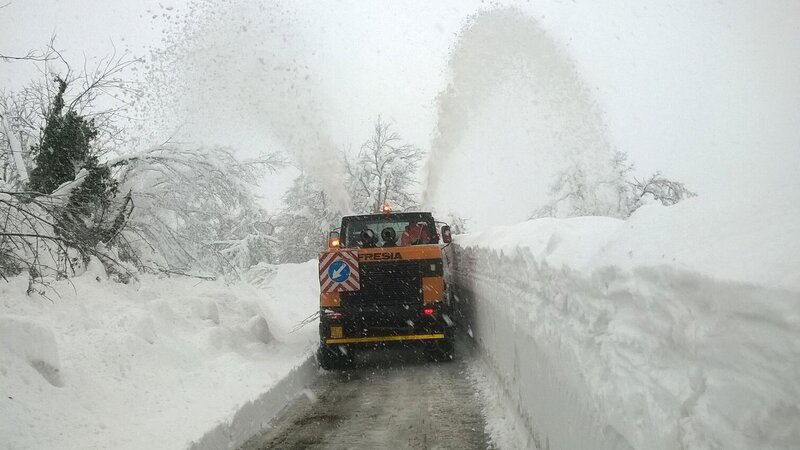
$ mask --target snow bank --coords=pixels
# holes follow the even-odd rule
[[[186,278],[162,279],[145,275],[134,285],[115,284],[94,273],[56,284],[50,299],[35,295],[25,296],[27,284],[21,277],[0,285],[0,436],[4,448],[205,448],[218,447],[219,435],[226,435],[226,445],[237,445],[257,431],[313,373],[311,356],[316,344],[316,329],[312,325],[290,334],[294,325],[317,310],[316,282],[316,264],[274,266],[261,281],[261,287],[245,284],[232,285]]]
[[[797,192],[786,191],[772,193],[768,196],[743,198],[729,197],[720,199],[703,196],[687,200],[668,208],[653,204],[641,209],[624,224],[596,256],[596,266],[612,264],[628,269],[644,265],[666,264],[675,268],[699,273],[723,280],[728,280],[800,291],[800,204],[797,200]]]
[[[800,265],[800,249],[797,238],[800,210],[790,204],[729,208],[723,203],[700,198],[671,207],[647,207],[627,221],[602,218],[542,219],[457,238],[455,269],[459,299],[468,300],[473,311],[472,332],[498,377],[506,398],[530,429],[531,444],[543,448],[796,448],[800,447],[800,283],[795,272]]]

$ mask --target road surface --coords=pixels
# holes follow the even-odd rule
[[[325,372],[311,388],[309,392],[285,408],[262,433],[251,438],[241,450],[310,448],[327,449],[373,449],[390,448],[435,449],[440,448],[483,449],[492,447],[484,431],[485,425],[481,409],[481,401],[467,374],[468,353],[465,341],[457,342],[457,357],[455,361],[441,363],[427,362],[420,353],[410,349],[395,349],[374,351],[357,355],[355,368],[345,372]]]

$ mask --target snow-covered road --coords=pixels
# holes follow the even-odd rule
[[[394,443],[403,448],[462,448],[466,449],[489,448],[480,398],[470,377],[469,365],[472,361],[465,342],[459,342],[458,349],[460,356],[456,361],[444,363],[430,363],[412,349],[395,349],[365,353],[357,357],[358,366],[350,371],[324,374],[304,395],[285,409],[263,432],[246,443],[242,448],[247,450],[273,448],[383,448]]]

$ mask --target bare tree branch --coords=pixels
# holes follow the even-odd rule
[[[48,62],[56,58],[56,52],[54,48],[55,35],[53,35],[44,50],[29,50],[25,55],[7,55],[0,52],[0,59],[6,62],[17,61]],[[10,5],[10,2],[0,6],[1,9]]]
[[[362,146],[355,160],[350,160],[345,152],[344,161],[348,177],[349,188],[356,208],[362,212],[377,212],[384,203],[392,203],[394,207],[402,210],[416,206],[416,199],[409,189],[416,183],[415,175],[422,157],[422,151],[409,144],[403,144],[400,135],[391,128],[391,123],[383,122],[379,116],[373,127],[373,134]]]

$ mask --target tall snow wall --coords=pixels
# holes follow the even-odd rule
[[[601,448],[673,449],[678,448],[798,448],[800,444],[800,387],[796,381],[800,370],[800,291],[720,279],[669,264],[618,264],[607,258],[599,264],[595,254],[608,248],[621,233],[631,233],[632,225],[615,219],[586,217],[571,219],[541,219],[456,239],[453,265],[457,299],[466,309],[473,337],[503,390],[499,393],[528,427],[530,439],[526,446],[546,449]]]

